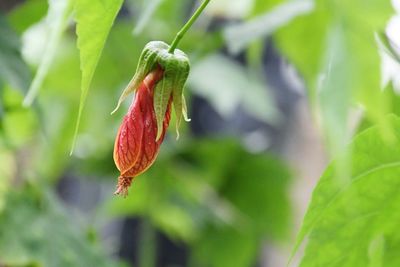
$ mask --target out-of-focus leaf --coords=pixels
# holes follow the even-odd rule
[[[357,136],[348,148],[351,152],[352,159],[351,166],[351,176],[349,180],[342,182],[335,177],[335,161],[328,167],[316,187],[297,240],[296,249],[308,234],[308,243],[300,266],[304,267],[315,266],[349,267],[376,266],[394,267],[399,265],[398,249],[400,245],[400,237],[398,229],[398,222],[400,218],[400,188],[400,120],[394,116],[389,116],[388,120],[395,132],[395,137],[392,143],[386,142],[382,137],[378,125],[363,132]],[[380,261],[382,265],[372,265]]]
[[[30,71],[28,67],[21,57],[20,48],[20,42],[19,38],[15,32],[11,29],[5,19],[0,14],[0,79],[1,79],[8,83],[14,88],[21,90],[23,92],[27,91],[30,83],[31,77]]]
[[[192,255],[191,261],[196,262],[195,266],[226,267],[240,267],[253,266],[256,254],[258,249],[259,238],[253,233],[248,234],[245,229],[243,232],[240,228],[210,226],[210,227],[203,232],[199,242],[194,245]]]
[[[12,178],[15,176],[16,172],[16,164],[15,159],[13,156],[12,152],[4,147],[4,145],[0,143],[0,198],[0,217],[6,203],[5,198],[7,193],[10,188]]]
[[[134,29],[133,32],[134,35],[138,35],[141,34],[146,25],[148,24],[158,7],[161,5],[164,0],[150,0],[144,2],[145,5],[138,20]]]
[[[3,90],[3,101],[6,111],[2,120],[3,126],[3,134],[9,145],[15,148],[27,144],[35,138],[38,127],[38,122],[37,117],[33,109],[26,109],[21,106],[21,104],[23,97],[21,93],[11,88],[6,86]]]
[[[193,66],[188,83],[193,92],[207,99],[220,114],[225,117],[230,117],[239,106],[243,107],[250,114],[263,121],[271,123],[275,123],[279,118],[279,114],[274,105],[274,101],[267,91],[266,86],[258,76],[249,72],[243,67],[231,60],[221,55],[212,55],[198,62]]]
[[[302,0],[298,1],[288,1],[276,7],[270,11],[264,14],[254,18],[246,22],[231,25],[226,27],[223,32],[226,43],[228,48],[231,53],[236,54],[238,53],[248,46],[248,44],[258,39],[268,36],[279,28],[287,24],[296,17],[309,13],[313,10],[314,4],[313,0]]]
[[[258,16],[267,12],[278,4],[280,4],[286,0],[254,0],[252,12],[251,11],[250,17],[253,17]]]
[[[346,42],[342,27],[338,26],[332,30],[328,37],[326,52],[324,59],[324,67],[319,82],[319,100],[320,108],[323,119],[322,123],[325,127],[330,147],[334,155],[341,153],[343,148],[347,143],[351,134],[348,129],[348,118],[352,95],[351,93],[353,84],[352,81],[351,62],[346,61],[351,57],[349,49]]]
[[[361,103],[366,110],[366,114],[376,122],[384,120],[384,115],[389,108],[384,95],[380,89],[380,60],[374,38],[374,32],[383,29],[389,16],[392,12],[389,1],[371,0],[367,2],[360,0],[350,1],[344,0],[334,1],[317,0],[315,10],[311,15],[298,17],[289,25],[281,29],[276,36],[277,44],[283,53],[299,70],[305,79],[313,103],[324,110],[321,118],[325,127],[326,132],[337,132],[340,128],[344,133],[349,133],[349,125],[350,107]],[[331,144],[345,143],[349,140],[341,140],[344,134],[338,135],[333,134],[329,137],[336,140],[330,140]],[[329,100],[329,108],[324,106]],[[344,147],[335,147],[336,151]],[[387,128],[384,132],[388,134]]]
[[[65,214],[63,207],[62,207],[51,193],[44,194],[34,187],[27,187],[20,190],[10,190],[7,195],[5,207],[0,215],[0,256],[2,264],[9,266],[19,266],[36,265],[46,267],[61,266],[118,266],[103,255],[99,248],[84,238],[85,236],[82,231],[76,228]]]
[[[400,36],[399,32],[400,26],[400,16],[395,14],[389,21],[385,29],[385,31],[380,34],[381,38],[378,37],[378,44],[381,49],[380,53],[382,62],[382,83],[383,87],[387,86],[391,82],[397,94],[400,94],[400,76],[398,75],[400,72]],[[395,3],[396,2],[392,1],[395,8],[396,7]],[[379,36],[379,32],[377,35]]]
[[[233,1],[229,0],[220,0],[216,1],[211,1],[209,5],[205,11],[206,12],[216,17],[235,18],[243,18],[247,16],[252,11],[253,3],[254,5],[254,0],[237,0]]]
[[[238,160],[236,167],[226,174],[228,178],[225,185],[222,187],[221,194],[231,202],[248,221],[243,224],[251,225],[251,229],[259,236],[264,236],[271,239],[283,239],[287,233],[289,220],[290,208],[289,202],[287,198],[287,187],[290,181],[291,176],[287,166],[275,158],[264,155],[254,155],[242,151],[237,154]],[[260,205],[255,205],[255,203],[260,203]]]
[[[380,33],[375,35],[378,43],[380,46],[384,51],[386,53],[390,56],[400,64],[400,48],[396,47],[396,43],[395,45],[393,41],[389,40],[391,39],[384,33]]]
[[[275,159],[262,155],[253,155],[244,150],[237,142],[218,140],[199,140],[181,148],[176,155],[160,155],[155,165],[144,174],[134,179],[128,199],[114,199],[107,207],[109,211],[115,215],[124,215],[128,214],[149,217],[153,224],[173,238],[178,238],[187,242],[193,247],[194,255],[193,260],[201,266],[246,266],[250,266],[254,259],[260,247],[261,241],[264,237],[275,240],[284,237],[288,230],[289,214],[289,206],[287,196],[287,187],[290,175],[285,165]],[[221,246],[222,241],[227,244]]]
[[[49,0],[49,9],[48,14],[46,18],[43,22],[49,29],[48,39],[46,43],[45,53],[42,57],[38,69],[34,78],[31,84],[28,92],[23,102],[24,106],[30,106],[33,102],[39,91],[42,85],[43,81],[46,76],[48,72],[56,52],[57,47],[61,37],[66,27],[68,19],[70,15],[72,7],[72,4],[70,0]]]
[[[8,20],[15,30],[19,33],[23,32],[30,26],[38,21],[44,16],[45,16],[47,11],[48,5],[46,0],[32,0],[21,3],[8,14],[7,15]]]
[[[251,266],[258,253],[260,244],[263,238],[274,239],[281,239],[287,234],[289,218],[289,203],[287,197],[287,186],[290,178],[290,174],[285,166],[277,160],[263,155],[252,155],[242,151],[236,151],[237,162],[232,164],[229,170],[224,174],[226,178],[219,191],[220,195],[234,206],[239,216],[230,226],[218,224],[209,224],[193,245],[195,261],[201,266]]]
[[[207,220],[213,219],[221,221],[225,219],[215,215],[222,206],[228,215],[230,212],[229,208],[225,208],[225,204],[223,200],[219,198],[214,188],[210,187],[202,178],[209,175],[209,169],[201,170],[189,166],[181,168],[185,163],[177,163],[172,159],[165,161],[158,159],[154,166],[145,173],[135,179],[127,199],[115,199],[109,204],[107,208],[114,216],[128,215],[144,216],[150,219],[153,225],[154,225],[172,238],[190,242],[194,240],[199,234],[201,228]]]
[[[71,152],[72,154],[78,132],[81,118],[90,85],[107,37],[113,23],[121,7],[123,0],[98,0],[94,1],[90,0],[77,0],[74,7],[77,25],[78,47],[80,51],[80,58],[82,75],[81,86],[81,99],[79,107],[76,127]]]

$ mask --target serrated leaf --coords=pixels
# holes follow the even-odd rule
[[[388,142],[383,139],[380,133],[380,125],[371,128],[358,135],[348,148],[352,156],[350,180],[340,182],[335,172],[336,161],[329,165],[316,187],[297,240],[297,247],[307,235],[308,243],[300,266],[304,267],[323,266],[339,267],[378,266],[392,267],[399,266],[398,248],[400,244],[400,235],[398,229],[398,223],[400,216],[400,119],[392,115],[387,120],[394,129],[395,135],[393,142]]]
[[[72,154],[75,143],[83,110],[90,85],[107,37],[113,23],[122,5],[123,0],[75,0],[74,9],[76,15],[77,28],[76,30],[78,38],[77,42],[80,53],[81,70],[82,74],[81,87],[81,97],[76,125],[71,152]]]

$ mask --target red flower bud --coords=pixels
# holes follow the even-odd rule
[[[145,171],[152,165],[155,160],[162,142],[164,138],[170,119],[171,106],[172,96],[170,97],[163,121],[163,125],[162,134],[157,141],[157,124],[156,115],[154,107],[154,90],[157,84],[163,77],[164,71],[158,67],[147,75],[138,87],[137,92],[127,114],[126,114],[120,127],[115,141],[114,152],[114,160],[117,167],[120,172],[117,188],[115,194],[127,195],[129,186],[134,178]]]

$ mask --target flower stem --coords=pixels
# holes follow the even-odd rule
[[[156,231],[154,227],[152,226],[150,221],[146,218],[144,218],[140,226],[140,246],[138,247],[139,261],[138,266],[143,267],[156,267],[157,258],[157,240]]]
[[[174,53],[174,51],[176,48],[178,44],[185,34],[190,28],[192,25],[197,19],[202,12],[208,4],[209,4],[210,0],[204,0],[202,4],[200,6],[195,12],[192,16],[187,22],[180,30],[176,35],[175,38],[171,44],[171,45],[168,51],[170,53]]]

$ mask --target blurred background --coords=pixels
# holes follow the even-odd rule
[[[135,178],[127,198],[113,196],[118,175],[112,156],[115,135],[122,119],[130,104],[130,100],[114,115],[110,115],[120,94],[135,72],[138,58],[145,44],[152,40],[170,41],[200,3],[190,0],[125,0],[112,27],[92,82],[83,115],[74,154],[69,156],[79,104],[81,78],[73,12],[66,12],[66,0],[0,0],[0,266],[199,266],[236,267],[246,266],[285,267],[314,186],[332,155],[337,154],[353,133],[379,120],[381,113],[396,112],[396,90],[400,91],[399,64],[387,50],[396,52],[400,44],[398,2],[383,1],[241,0],[212,0],[205,12],[181,42],[179,48],[190,56],[192,68],[185,92],[192,121],[182,125],[180,139],[176,141],[175,128],[171,126],[155,163],[146,173]],[[30,86],[41,90],[32,105],[26,108],[22,103]],[[386,32],[390,39],[386,43],[376,36]]]

